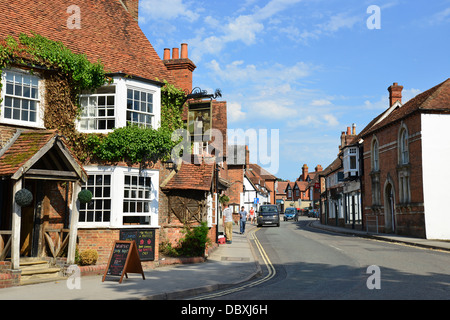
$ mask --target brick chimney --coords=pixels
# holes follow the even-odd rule
[[[323,171],[323,169],[321,165],[320,164],[315,167],[315,172],[319,172]]]
[[[307,164],[304,164],[302,168],[302,180],[305,181],[306,181],[306,179],[308,175],[308,168]]]
[[[402,92],[403,86],[399,86],[398,83],[393,83],[393,85],[388,88],[389,94],[389,100],[390,106],[393,106],[397,100],[398,101],[401,103],[402,99]]]
[[[138,20],[139,2],[139,0],[121,0],[121,1],[123,5],[126,9],[132,16],[136,21]]]
[[[188,58],[188,45],[185,43],[181,43],[181,58],[179,48],[172,48],[172,57],[170,57],[170,49],[166,48],[164,50],[163,62],[168,70],[171,72],[175,79],[176,83],[174,83],[175,86],[183,90],[184,92],[189,93],[192,91],[192,82],[193,72],[196,67],[194,63]]]

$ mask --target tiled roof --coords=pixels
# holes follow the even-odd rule
[[[49,150],[57,145],[60,150],[57,154],[61,154],[61,161],[70,163],[67,169],[77,174],[83,180],[87,179],[87,174],[79,161],[71,152],[66,143],[64,138],[58,134],[57,130],[28,130],[26,131],[18,131],[4,147],[0,151],[0,176],[13,176],[20,177],[25,173],[41,159]],[[57,156],[53,156],[52,160],[58,161]],[[45,169],[60,171],[60,169],[50,168]],[[38,153],[43,150],[44,152]]]
[[[6,151],[0,158],[0,176],[9,176],[14,174],[44,146],[54,137],[56,131],[50,130],[43,131],[31,131],[23,132]]]
[[[253,173],[255,173],[255,175],[260,176],[262,179],[267,180],[275,180],[277,179],[276,176],[275,176],[260,166],[256,164],[251,164],[250,162],[249,167],[250,168],[251,168]]]
[[[450,78],[432,88],[418,95],[393,111],[385,118],[379,122],[373,125],[381,115],[377,116],[360,134],[361,138],[371,133],[394,122],[406,117],[417,111],[424,112],[450,113]]]
[[[167,80],[169,82],[174,83],[172,76],[140,28],[138,24],[118,0],[79,0],[75,1],[69,0],[34,0],[30,1],[18,0],[0,1],[0,11],[2,15],[0,22],[0,38],[4,39],[9,35],[17,38],[20,33],[30,34],[34,32],[53,40],[60,41],[75,53],[85,54],[91,62],[95,62],[100,59],[105,66],[105,71],[111,73],[124,73],[128,75],[140,77],[150,80],[159,81]],[[80,29],[68,29],[68,21],[73,13],[67,9],[72,5],[80,7]]]
[[[284,194],[286,190],[286,188],[289,182],[285,181],[278,181],[277,184],[278,184],[277,188],[277,192],[275,193],[280,194]]]
[[[196,164],[182,163],[180,168],[178,171],[162,189],[181,189],[202,190],[206,191],[211,190],[212,184],[214,165],[204,163],[200,164]]]

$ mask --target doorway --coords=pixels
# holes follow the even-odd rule
[[[41,180],[33,180],[25,179],[25,183],[24,187],[33,194],[33,202],[28,206],[21,208],[21,220],[20,243],[20,256],[27,257],[37,257],[39,253],[39,249],[41,234],[41,211],[43,196],[43,185]]]
[[[396,229],[395,208],[394,190],[392,185],[389,181],[385,188],[385,197],[384,201],[385,213],[385,232],[388,233],[395,233]]]

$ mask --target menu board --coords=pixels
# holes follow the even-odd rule
[[[155,258],[155,229],[120,229],[120,240],[135,241],[139,255],[141,261],[153,261]]]
[[[107,276],[120,276],[119,284],[121,283],[124,275],[128,278],[127,273],[138,273],[142,274],[143,279],[145,280],[145,276],[142,267],[136,245],[134,241],[115,241],[113,248],[111,252],[109,262],[106,269],[103,278],[103,282]]]
[[[114,246],[110,262],[108,266],[107,274],[110,275],[121,276],[125,266],[131,246],[131,242],[126,243],[124,242],[116,242]]]

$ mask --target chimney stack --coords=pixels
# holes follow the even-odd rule
[[[306,181],[306,179],[308,175],[308,168],[307,164],[304,164],[302,168],[302,180],[305,181]]]
[[[393,106],[398,100],[401,104],[402,97],[402,94],[403,86],[399,86],[398,83],[393,83],[393,85],[388,88],[389,94],[389,99],[390,107]]]
[[[192,90],[192,84],[193,72],[196,67],[194,63],[188,58],[188,46],[185,42],[181,46],[181,59],[180,56],[180,52],[179,48],[172,48],[172,58],[170,58],[170,49],[166,48],[164,51],[163,62],[168,70],[170,71],[175,79],[174,85],[182,90],[187,93],[190,93]]]

